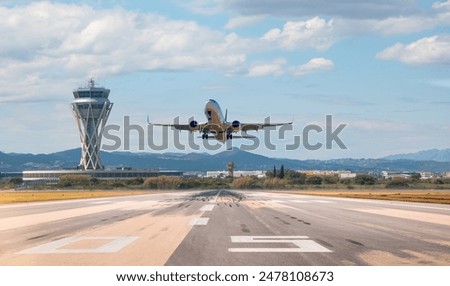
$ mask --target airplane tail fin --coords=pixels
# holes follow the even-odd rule
[[[226,108],[225,117],[225,122],[227,122],[227,117],[228,111]]]

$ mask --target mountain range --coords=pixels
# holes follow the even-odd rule
[[[448,149],[443,149],[441,150],[437,149],[433,149],[411,153],[400,154],[392,155],[384,157],[384,159],[393,160],[397,160],[401,159],[419,161],[428,161],[449,162],[450,160],[450,148]]]
[[[439,150],[435,149],[414,153],[393,155],[377,159],[342,159],[320,160],[303,160],[272,158],[248,152],[236,148],[229,151],[224,151],[216,154],[200,153],[142,153],[120,152],[101,152],[101,157],[104,165],[108,168],[131,167],[137,169],[154,169],[188,171],[224,170],[228,161],[233,161],[237,170],[271,170],[275,166],[279,167],[283,165],[287,168],[298,170],[347,170],[355,172],[379,172],[384,170],[412,172],[420,171],[441,172],[450,172],[450,149]],[[81,148],[48,154],[29,154],[7,153],[0,152],[0,172],[46,169],[68,169],[75,168],[80,161]]]

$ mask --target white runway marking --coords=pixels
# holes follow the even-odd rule
[[[231,242],[234,243],[288,243],[293,244],[297,247],[283,248],[269,248],[271,247],[263,248],[252,248],[248,247],[244,248],[229,248],[228,251],[231,252],[290,252],[294,253],[303,252],[332,252],[332,251],[311,240],[306,236],[231,236]]]
[[[331,201],[321,200],[269,200],[269,202],[276,203],[284,204],[293,202],[296,203],[317,203],[330,204],[335,203]]]
[[[140,210],[145,209],[150,210],[155,208],[155,206],[160,202],[156,201],[151,201],[147,200],[149,201],[137,201],[133,204],[122,208],[124,210]]]
[[[125,237],[72,237],[66,238],[35,247],[19,252],[19,254],[68,254],[101,253],[115,253],[119,251],[134,241],[139,237],[127,236]],[[100,242],[105,241],[104,245],[94,248],[82,248],[70,247],[71,244],[78,243],[85,243],[86,245],[90,243],[94,244]]]
[[[217,200],[222,191],[221,189],[216,195],[214,198],[214,201],[218,201]]]
[[[292,200],[292,202],[299,203],[308,203],[308,201],[300,200]]]
[[[209,218],[195,218],[191,219],[189,224],[192,225],[196,226],[197,225],[207,225],[207,224],[209,220]]]
[[[33,202],[17,203],[2,205],[0,205],[0,209],[16,208],[20,208],[27,207],[25,208],[32,207],[38,207],[48,205],[52,205],[69,204],[76,203],[84,200],[82,199],[75,199],[73,200],[54,201],[44,202]],[[97,200],[95,199],[88,199],[91,200]]]
[[[384,209],[350,209],[355,211],[387,216],[399,218],[424,222],[445,225],[450,226],[450,215],[435,214],[422,212],[406,211],[402,210],[392,209],[382,208]]]
[[[85,207],[63,210],[34,214],[12,217],[0,219],[0,231],[14,229],[22,227],[33,226],[39,224],[57,221],[87,215],[108,211],[114,210],[125,209],[136,206],[136,201],[125,201],[121,202],[117,202],[112,204],[97,205],[93,205]]]
[[[214,204],[206,204],[208,205],[204,205],[200,210],[201,211],[212,211],[215,206]]]
[[[93,202],[89,202],[87,203],[93,205],[100,204],[104,204],[113,203],[113,201],[97,201]]]
[[[442,206],[438,207],[434,205],[426,203],[414,203],[408,202],[402,203],[394,201],[381,201],[366,199],[356,199],[340,198],[337,200],[353,202],[370,204],[383,205],[387,207],[395,206],[413,208],[429,209],[450,211],[450,206],[446,207],[444,206],[446,205],[440,205]]]

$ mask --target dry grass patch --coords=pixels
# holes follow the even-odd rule
[[[63,191],[10,191],[0,192],[0,204],[27,202],[49,201],[56,200],[85,199],[88,198],[94,198],[109,197],[118,196],[139,195],[152,193],[147,191],[100,191],[102,190],[70,191],[65,190]]]
[[[399,201],[416,202],[427,203],[450,204],[450,191],[422,190],[394,190],[390,191],[382,190],[299,190],[297,191],[278,191],[280,192],[309,195],[340,197],[351,198],[373,199],[388,200]]]

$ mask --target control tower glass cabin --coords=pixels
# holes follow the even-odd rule
[[[72,110],[76,120],[79,129],[82,148],[82,153],[79,168],[82,169],[103,169],[104,167],[101,162],[100,155],[100,149],[103,129],[108,118],[113,105],[108,98],[110,90],[102,87],[96,87],[93,79],[88,81],[88,86],[79,88],[73,91],[74,99],[72,103]]]

